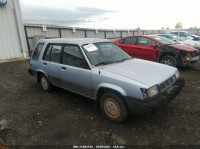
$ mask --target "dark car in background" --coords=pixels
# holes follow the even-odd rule
[[[176,67],[177,66],[186,66],[191,64],[195,64],[199,59],[199,55],[197,50],[195,48],[175,42],[166,38],[155,35],[135,35],[133,36],[125,37],[115,41],[113,42],[121,48],[131,56],[137,58],[148,60],[156,62],[160,62],[160,63]]]

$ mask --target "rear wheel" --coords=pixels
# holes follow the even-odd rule
[[[51,83],[49,82],[45,75],[41,75],[40,77],[40,81],[42,89],[47,92],[51,91],[52,87]]]
[[[172,56],[168,55],[166,56],[165,56],[160,59],[160,63],[171,66],[176,67],[177,65],[177,60]]]
[[[117,122],[122,122],[128,117],[129,113],[126,105],[119,95],[116,94],[111,92],[108,92],[103,94],[100,100],[101,109],[105,116],[111,120]]]

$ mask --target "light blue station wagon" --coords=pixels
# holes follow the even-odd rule
[[[44,91],[51,91],[53,86],[55,86],[77,93],[95,100],[96,104],[101,106],[101,109],[105,116],[111,120],[117,122],[122,122],[128,117],[129,113],[138,112],[143,112],[155,110],[169,104],[178,94],[184,86],[185,82],[180,77],[179,71],[176,68],[161,64],[130,57],[130,56],[109,40],[103,39],[93,39],[87,38],[85,39],[47,39],[39,41],[31,57],[29,72],[32,75],[37,77],[37,82],[40,83]]]

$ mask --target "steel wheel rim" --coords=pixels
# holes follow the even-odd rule
[[[120,115],[120,107],[118,103],[113,99],[111,98],[107,98],[104,102],[104,109],[107,115],[112,118],[118,118]]]
[[[161,63],[166,65],[173,66],[174,63],[172,59],[170,58],[166,58],[162,60]]]
[[[41,82],[43,89],[47,90],[48,89],[48,85],[47,80],[43,77],[41,80]]]

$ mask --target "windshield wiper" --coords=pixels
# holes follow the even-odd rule
[[[119,62],[124,62],[126,60],[131,59],[130,56],[129,58],[125,58],[121,60],[117,61],[104,61],[97,64],[95,66],[105,65],[114,63]]]
[[[113,63],[113,61],[104,61],[102,62],[101,62],[95,65],[96,66],[105,65]]]
[[[121,60],[117,61],[114,62],[123,62],[129,59],[131,59],[130,56],[129,58],[125,58]]]

